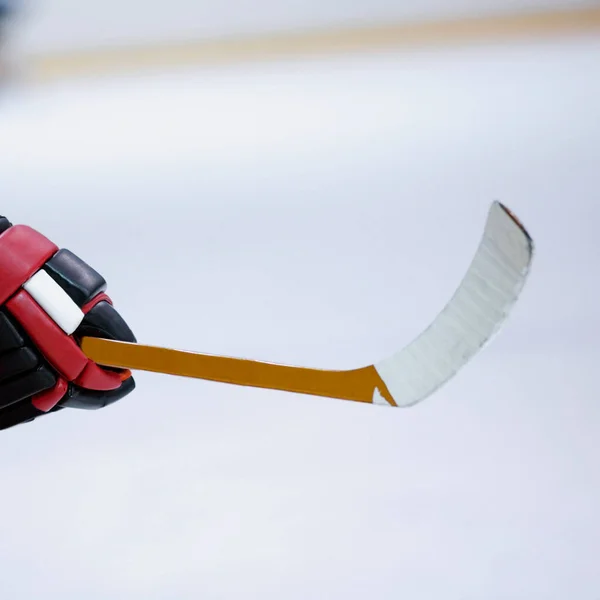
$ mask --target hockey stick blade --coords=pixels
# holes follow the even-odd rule
[[[234,384],[390,406],[407,407],[424,400],[450,379],[478,353],[498,332],[518,298],[529,274],[534,249],[532,239],[517,218],[499,202],[494,202],[489,212],[483,237],[467,273],[450,301],[429,327],[407,346],[391,357],[369,366],[352,370],[340,371],[295,367],[237,358],[224,357],[89,337],[81,339],[81,347],[88,357],[102,366],[154,372]]]

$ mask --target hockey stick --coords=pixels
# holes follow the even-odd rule
[[[88,337],[82,339],[82,351],[99,365],[136,370],[142,370],[248,386],[286,391],[389,406],[406,407],[422,401],[444,384],[489,342],[502,325],[518,298],[528,276],[533,255],[533,242],[526,230],[512,213],[498,201],[490,209],[483,237],[473,260],[463,280],[451,300],[428,328],[407,346],[391,357],[369,366],[353,370],[339,371],[294,367],[236,358],[223,357]]]

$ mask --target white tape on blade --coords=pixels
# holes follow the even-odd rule
[[[451,301],[426,330],[405,348],[395,355],[376,364],[376,368],[398,406],[404,407],[413,405],[426,398],[452,377],[493,338],[502,325],[520,294],[527,277],[533,253],[532,241],[499,203],[494,203],[490,211],[484,235],[470,268]]]
[[[53,320],[67,335],[71,335],[79,326],[83,320],[85,315],[62,288],[54,281],[46,271],[40,270],[25,283],[23,287]]]

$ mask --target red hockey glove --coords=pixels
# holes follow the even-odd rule
[[[79,341],[83,336],[99,337],[135,343],[135,337],[106,294],[106,282],[103,277],[69,250],[59,248],[41,234],[26,226],[11,224],[5,217],[0,217],[0,429],[5,429],[64,408],[97,409],[111,404],[135,390],[135,382],[130,372],[100,367],[84,355],[79,346]]]

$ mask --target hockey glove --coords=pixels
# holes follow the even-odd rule
[[[0,217],[0,429],[5,429],[66,408],[97,409],[116,402],[134,390],[135,382],[129,371],[100,367],[85,356],[79,347],[79,341],[83,336],[99,337],[135,343],[135,337],[106,294],[106,282],[103,277],[69,250],[59,248],[35,230],[23,225],[13,225],[4,217]]]

